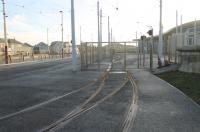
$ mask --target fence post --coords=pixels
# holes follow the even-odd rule
[[[124,68],[126,71],[126,43],[124,43]]]
[[[86,67],[87,69],[88,67],[88,47],[87,46],[88,46],[86,42]]]
[[[9,58],[11,64],[12,62],[11,55],[9,55]]]
[[[81,59],[80,57],[81,61],[81,72],[83,69],[83,48],[82,50],[83,46],[82,48],[82,43],[81,41],[80,48],[80,55]]]
[[[92,44],[90,44],[90,64],[92,64]]]
[[[32,54],[32,58],[34,62],[34,54]]]

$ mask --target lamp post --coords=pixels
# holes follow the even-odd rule
[[[3,8],[3,14],[4,28],[4,35],[5,49],[5,64],[8,64],[8,45],[7,34],[6,23],[6,19],[5,6],[5,2],[6,1],[2,0]]]
[[[74,9],[74,0],[71,0],[71,25],[72,39],[72,65],[73,69],[71,69],[75,72],[76,72],[76,68],[77,60],[76,55],[77,55],[76,51],[76,47],[75,32],[75,24]]]
[[[162,0],[160,0],[160,15],[159,30],[159,37],[158,52],[158,64],[160,68],[162,65],[162,61],[163,47],[163,32],[162,17]]]
[[[62,58],[65,56],[63,55],[64,53],[63,47],[64,48],[63,44],[64,46],[63,42],[64,44],[63,39],[63,11],[60,11],[61,15],[61,34],[62,48],[62,52],[61,50],[62,54]]]

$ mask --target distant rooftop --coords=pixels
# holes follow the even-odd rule
[[[192,22],[189,22],[182,24],[183,30],[189,28],[193,28],[195,23],[195,21],[190,21]],[[172,28],[163,34],[170,34],[174,32],[175,34],[176,30],[176,26]],[[200,25],[200,20],[196,20],[196,24],[198,28]],[[180,32],[180,25],[181,27],[180,23],[178,26]]]
[[[24,45],[29,47],[33,47],[33,46],[27,43],[24,43]]]
[[[22,42],[18,41],[15,39],[8,39],[8,43],[13,43],[20,44],[24,44]],[[0,43],[4,43],[4,39],[2,38],[0,38]]]

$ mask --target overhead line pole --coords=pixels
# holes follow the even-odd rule
[[[47,39],[48,51],[50,55],[50,51],[49,38],[49,29],[47,27]]]
[[[48,34],[49,30],[47,27],[47,46],[49,43],[48,35],[49,36]]]
[[[158,61],[159,67],[162,66],[163,61],[162,63],[163,48],[163,32],[162,17],[162,0],[160,0],[160,16],[159,31],[159,38],[158,53]]]
[[[100,65],[103,57],[102,50],[102,31],[103,27],[102,22],[102,16],[103,18],[102,13],[102,9],[100,9]]]
[[[177,52],[176,49],[177,51],[178,39],[178,11],[176,9],[176,36],[175,49],[175,63],[177,63]]]
[[[77,58],[76,55],[77,57],[76,48],[75,31],[75,24],[74,9],[74,0],[71,0],[71,25],[72,39],[72,65],[73,69],[72,69],[75,73],[77,69]]]
[[[98,70],[100,70],[100,17],[99,4],[99,0],[97,3],[97,13],[98,27]]]
[[[2,0],[3,8],[3,14],[4,28],[4,35],[5,49],[5,64],[8,64],[8,45],[7,34],[6,23],[6,19],[5,6],[5,2],[6,1]]]
[[[194,26],[194,45],[197,45],[197,22],[195,17]]]
[[[61,34],[62,48],[62,52],[61,50],[62,54],[62,58],[64,58],[64,48],[63,35],[63,11],[60,11],[61,15]]]
[[[82,41],[82,29],[80,25],[80,45]]]
[[[137,67],[139,70],[139,43],[137,39],[137,34],[138,34],[136,30],[136,40],[137,52],[137,61],[138,59]]]
[[[111,57],[111,51],[110,38],[110,17],[108,15],[108,45],[110,53],[109,56],[110,54],[110,59]]]
[[[112,37],[113,39],[113,31],[111,27],[110,39],[111,47],[111,59],[112,61],[111,62],[113,66],[113,58],[114,54],[113,51],[114,53],[114,48],[112,40],[113,41]]]
[[[181,22],[180,28],[180,32],[181,40],[180,38],[181,43],[180,41],[182,47],[183,45],[183,29],[182,20],[182,16],[181,14],[181,18],[180,22]]]

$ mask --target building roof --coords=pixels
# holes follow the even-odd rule
[[[195,21],[190,21],[192,22],[189,22],[182,24],[183,29],[190,28],[194,27]],[[176,27],[174,27],[172,28],[163,34],[166,34],[164,35],[175,33],[176,31]],[[197,26],[197,27],[200,26],[200,20],[196,20]],[[178,25],[178,28],[182,27],[180,26],[182,25]]]
[[[22,44],[29,47],[33,47],[33,46],[27,43]]]
[[[53,41],[50,46],[62,45],[62,42],[61,41]],[[69,42],[63,42],[64,43],[64,47],[66,47],[66,44],[69,44]]]
[[[48,47],[48,45],[46,43],[42,42],[39,43],[33,47],[42,47],[40,46],[44,47]]]
[[[8,43],[9,43],[22,44],[24,43],[21,43],[21,42],[14,39],[8,39]]]
[[[8,43],[9,43],[22,44],[23,44],[23,43],[14,39],[8,39]],[[2,38],[0,38],[0,43],[4,43],[4,39]]]
[[[0,38],[0,43],[4,43],[4,39]]]
[[[194,27],[194,23],[195,23],[195,21],[187,22],[187,23],[182,24],[182,27],[183,29],[188,29],[188,28],[191,28]],[[176,33],[176,26],[168,30],[169,30],[162,34],[166,36],[169,35],[173,33]],[[196,23],[197,23],[197,27],[200,26],[200,20],[196,20]],[[159,35],[156,35],[154,36],[154,39],[156,38],[156,39],[158,39]],[[178,29],[180,29],[180,27],[181,25],[178,25]],[[180,31],[180,30],[179,31]]]
[[[57,45],[63,43],[60,41],[53,41],[50,46],[52,46]]]

